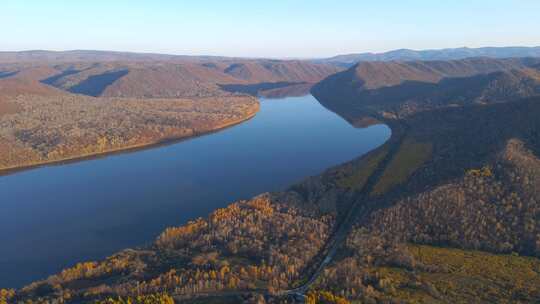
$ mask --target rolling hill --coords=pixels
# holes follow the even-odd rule
[[[115,97],[162,98],[222,95],[226,93],[247,93],[253,95],[257,95],[263,91],[288,86],[302,84],[310,86],[341,69],[332,66],[315,64],[299,61],[254,60],[243,60],[239,61],[222,61],[198,63],[190,62],[176,63],[172,62],[132,63],[85,63],[56,65],[57,72],[42,82],[70,92],[92,96]]]
[[[344,115],[359,117],[359,112],[380,116],[397,116],[423,109],[428,109],[475,103],[489,103],[504,100],[535,95],[538,90],[539,70],[536,66],[540,59],[498,59],[475,58],[452,61],[370,62],[360,63],[342,72],[330,76],[313,87],[312,92],[325,106]]]

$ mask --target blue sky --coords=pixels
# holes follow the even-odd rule
[[[2,0],[0,11],[0,50],[49,49],[53,50],[90,49],[187,54],[266,57],[320,57],[346,53],[373,51],[378,52],[401,48],[423,49],[467,46],[472,47],[517,45],[540,46],[540,0],[455,0],[451,1],[415,0],[376,1],[346,0],[273,0],[265,1],[213,0],[153,0],[76,0]]]

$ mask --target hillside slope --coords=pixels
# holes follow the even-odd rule
[[[533,98],[504,103],[447,108],[413,114],[394,123],[394,129],[401,140],[365,199],[357,203],[364,211],[339,255],[313,288],[327,290],[354,300],[371,301],[403,301],[407,303],[471,302],[482,303],[533,303],[540,300],[540,203],[540,146],[539,123],[536,117],[540,112],[540,98]],[[342,189],[361,188],[365,180],[357,177],[365,173],[368,158],[337,170],[331,175],[339,177],[335,186]],[[380,149],[370,156],[372,160],[392,149],[388,146]],[[488,264],[481,259],[490,259]]]
[[[324,78],[341,70],[333,65],[315,64],[308,61],[256,59],[240,59],[205,57],[190,58],[118,53],[100,53],[94,57],[85,52],[81,53],[58,54],[37,52],[36,58],[28,61],[22,60],[2,64],[2,56],[0,52],[0,78],[14,77],[17,73],[21,79],[31,74],[33,80],[38,78],[45,84],[73,93],[97,97],[173,98],[188,97],[205,97],[235,93],[244,93],[256,95],[268,90],[281,89],[289,86],[304,87],[307,95],[311,86]],[[21,53],[13,58],[34,57]],[[72,56],[79,59],[69,61]],[[132,58],[145,58],[136,61]]]
[[[330,76],[313,87],[312,92],[320,101],[331,109],[349,116],[360,116],[359,111],[366,115],[401,115],[427,109],[476,103],[489,103],[516,98],[531,96],[539,89],[540,71],[536,66],[540,61],[535,59],[466,59],[457,61],[441,62],[437,61],[421,62],[389,62],[361,63],[345,71]]]
[[[538,282],[540,275],[538,270],[540,251],[540,181],[537,177],[540,171],[540,125],[536,117],[540,112],[540,96],[538,71],[535,64],[464,77],[438,79],[426,77],[424,72],[398,77],[390,87],[366,88],[360,79],[366,75],[353,68],[338,77],[332,76],[313,89],[314,95],[325,105],[352,122],[364,120],[369,116],[390,125],[393,132],[392,139],[384,146],[362,159],[329,173],[336,181],[334,187],[343,191],[360,188],[365,198],[356,203],[362,211],[340,255],[313,288],[332,291],[351,299],[367,301],[398,301],[428,303],[463,302],[496,303],[503,302],[528,303],[540,300],[540,292],[535,284],[524,283],[530,280]],[[504,259],[513,266],[505,279],[490,264],[477,264],[485,269],[479,273],[472,267],[456,271],[456,263],[466,263],[461,255],[474,256],[478,254],[471,250],[507,255]],[[370,187],[366,188],[366,172],[378,166],[372,164],[383,164]],[[527,271],[519,265],[530,262],[533,270],[528,278],[519,277]],[[509,294],[492,282],[504,281]],[[434,251],[441,255],[436,265],[432,262]],[[387,79],[373,78],[375,84],[384,85]],[[471,288],[466,282],[474,278],[476,287]],[[517,255],[538,257],[520,260]],[[342,91],[349,92],[344,101]],[[359,81],[351,87],[351,79]],[[428,245],[422,248],[411,244]],[[456,247],[466,251],[454,251]],[[438,280],[445,275],[446,281]]]

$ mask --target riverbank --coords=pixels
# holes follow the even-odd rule
[[[48,160],[41,160],[21,165],[7,166],[0,167],[0,176],[3,176],[41,167],[53,165],[58,165],[99,158],[109,156],[109,155],[139,151],[144,149],[148,149],[170,144],[214,133],[222,130],[242,123],[253,118],[260,111],[260,106],[259,101],[255,102],[244,111],[242,117],[235,119],[230,119],[220,123],[216,123],[209,128],[198,130],[194,127],[189,129],[190,133],[185,134],[178,136],[166,136],[139,143],[117,147],[107,148],[101,151],[95,151],[88,153],[84,153]]]
[[[261,101],[261,108],[255,117],[233,128],[176,144],[61,166],[51,166],[3,177],[0,187],[5,202],[0,221],[4,225],[0,237],[11,244],[1,258],[7,263],[0,278],[3,287],[19,287],[57,272],[80,261],[100,260],[124,248],[132,248],[150,242],[167,227],[182,225],[195,218],[206,217],[217,209],[226,208],[230,203],[252,197],[268,191],[281,191],[311,176],[316,176],[328,168],[347,162],[383,144],[391,135],[388,127],[381,125],[358,129],[324,108],[311,95],[274,102]]]

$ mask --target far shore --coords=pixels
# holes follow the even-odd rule
[[[33,164],[0,168],[0,176],[4,176],[18,173],[24,171],[47,166],[57,166],[105,157],[112,155],[128,153],[133,153],[138,151],[150,149],[173,144],[203,136],[212,134],[237,125],[254,118],[260,109],[260,103],[254,112],[250,113],[246,116],[236,120],[221,124],[211,130],[198,132],[188,136],[163,138],[152,142],[126,146],[108,150],[103,152],[84,154],[54,160],[39,162]]]

